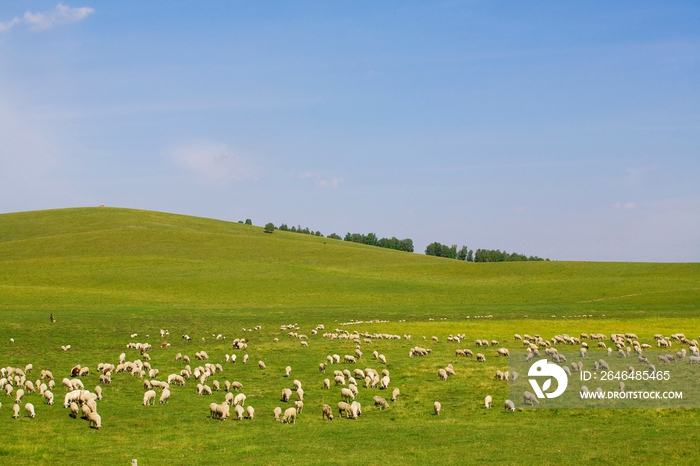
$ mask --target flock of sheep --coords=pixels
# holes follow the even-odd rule
[[[118,377],[138,377],[143,380],[142,406],[168,403],[176,386],[180,390],[192,390],[198,396],[211,396],[219,401],[208,403],[210,417],[217,420],[238,419],[254,420],[257,412],[250,404],[246,405],[247,396],[243,392],[244,384],[239,381],[215,381],[214,376],[224,374],[224,364],[248,363],[251,341],[259,338],[235,338],[229,342],[234,354],[209,354],[203,350],[194,352],[194,359],[178,351],[173,360],[182,365],[180,370],[166,375],[152,364],[151,353],[158,354],[149,343],[131,341],[125,345],[135,356],[128,361],[126,351],[117,356],[118,363],[101,362],[94,367],[100,381],[93,391],[86,390],[83,381],[91,372],[88,366],[77,364],[68,372],[58,388],[65,390],[63,408],[69,410],[69,417],[86,419],[89,427],[100,430],[103,418],[98,413],[97,402],[102,400],[103,391]],[[393,387],[386,355],[372,350],[371,360],[380,370],[364,365],[363,369],[357,365],[371,357],[364,355],[363,349],[379,341],[411,342],[411,335],[350,331],[337,328],[333,331],[325,331],[324,325],[318,325],[310,331],[312,337],[345,344],[345,348],[353,347],[351,354],[329,354],[316,366],[323,382],[313,386],[325,390],[337,390],[339,400],[334,408],[324,403],[321,408],[322,419],[333,421],[335,408],[339,418],[358,419],[362,414],[362,406],[357,399],[361,390],[370,392],[376,410],[388,410],[401,394],[400,388]],[[574,337],[564,334],[545,339],[539,335],[515,334],[513,340],[524,345],[528,360],[542,355],[560,364],[566,364],[566,359],[557,349],[558,344],[576,346],[582,359],[594,348],[610,357],[615,347],[617,357],[630,357],[634,351],[640,363],[650,364],[644,353],[653,346],[643,342],[633,333],[618,334],[606,335],[594,333]],[[33,364],[27,364],[24,368],[0,367],[0,389],[9,397],[15,397],[12,406],[13,418],[20,418],[20,406],[26,396],[36,396],[35,401],[52,406],[57,386],[51,371],[43,369],[36,380],[32,382]],[[262,359],[256,364],[261,371],[280,371],[280,401],[286,408],[276,407],[272,413],[274,420],[286,424],[294,424],[304,409],[304,391],[302,382],[296,378],[289,384],[283,381],[292,379],[293,367],[269,369]],[[668,363],[683,360],[693,363],[700,363],[697,340],[692,340],[679,333],[666,337],[659,334],[653,335],[657,348],[670,349],[674,344],[687,345],[676,352],[659,356],[659,362]],[[493,339],[478,339],[474,342],[480,353],[464,347],[455,349],[455,357],[474,358],[478,364],[485,362],[488,354],[503,358],[511,357],[509,350]],[[310,339],[295,323],[279,327],[289,339],[298,340],[300,348],[308,348]],[[445,382],[457,373],[451,363],[437,370],[437,382]],[[434,352],[429,348],[413,345],[408,351],[408,358],[430,356]],[[495,377],[500,380],[516,380],[518,373],[498,370]],[[467,340],[465,334],[457,334],[446,337],[447,343],[457,345]],[[36,415],[35,404],[28,402],[23,405],[27,417],[33,419]],[[537,405],[537,399],[532,393],[524,392],[523,404]],[[182,345],[190,350],[196,343],[185,333]],[[504,400],[503,407],[509,413],[517,408],[512,400]],[[433,404],[434,415],[441,415],[442,404],[436,400]],[[493,404],[492,395],[485,395],[484,407],[489,410]],[[570,363],[573,371],[581,371],[581,363]],[[211,334],[214,340],[227,340],[223,334]],[[606,361],[595,361],[596,369],[605,367]],[[161,339],[167,339],[170,331],[160,330]],[[172,346],[165,340],[159,345],[161,350]],[[434,336],[429,339],[434,344],[440,344],[440,339]],[[257,332],[262,328],[258,326],[243,332]],[[70,344],[61,348],[64,352],[70,350]],[[571,376],[571,369],[564,365],[566,372]],[[135,340],[138,336],[134,333],[129,336]],[[279,338],[274,338],[273,343],[279,343]],[[243,352],[241,358],[235,351]],[[203,412],[207,403],[202,403]]]

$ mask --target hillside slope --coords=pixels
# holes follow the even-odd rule
[[[476,264],[383,249],[314,236],[278,231],[266,235],[260,227],[189,216],[116,208],[76,208],[0,215],[0,309],[16,310],[85,309],[186,309],[201,308],[246,311],[253,309],[346,309],[357,313],[358,319],[382,309],[385,315],[410,314],[412,309],[433,308],[446,316],[494,312],[512,316],[528,313],[534,315],[609,312],[642,313],[671,310],[675,313],[695,313],[700,302],[700,264],[539,262]]]

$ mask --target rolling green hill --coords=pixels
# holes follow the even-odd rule
[[[410,316],[427,308],[450,317],[461,315],[499,313],[503,316],[617,313],[635,315],[670,310],[677,316],[695,312],[700,301],[700,264],[602,263],[575,262],[471,263],[389,250],[331,239],[279,231],[266,235],[260,227],[202,218],[147,211],[112,208],[76,208],[0,215],[0,309],[187,309],[194,308],[251,310],[303,308],[308,315],[331,308],[352,310],[357,318],[397,315]]]
[[[546,262],[468,263],[288,232],[264,233],[260,227],[179,215],[113,208],[81,208],[0,215],[0,368],[33,366],[32,381],[45,369],[54,371],[57,402],[49,407],[38,393],[26,393],[22,403],[33,402],[38,416],[12,418],[13,399],[2,396],[0,458],[2,464],[55,464],[78,459],[81,464],[128,464],[137,457],[140,464],[397,464],[615,464],[623,462],[689,464],[697,459],[698,409],[522,409],[506,414],[502,404],[509,395],[507,384],[494,378],[495,371],[509,369],[508,358],[496,357],[496,348],[476,348],[475,339],[499,340],[502,347],[520,348],[513,333],[542,334],[546,339],[556,334],[636,332],[642,342],[654,344],[653,334],[683,332],[695,339],[700,331],[700,264]],[[223,368],[211,379],[241,382],[257,417],[253,420],[220,422],[209,417],[209,403],[224,401],[224,391],[198,397],[194,377],[183,386],[173,385],[169,403],[143,407],[144,380],[180,373],[184,366],[177,353],[192,357],[192,367],[204,363],[193,358],[202,349]],[[361,386],[357,398],[365,411],[360,419],[322,420],[322,404],[337,405],[340,388],[321,389],[332,369],[369,367],[391,371],[391,384],[402,394],[386,411],[373,407],[373,395],[390,396],[389,391]],[[98,404],[104,428],[96,431],[62,407],[66,391],[59,381],[78,363],[92,372],[81,379],[91,391],[99,384],[106,394]],[[138,341],[152,343],[148,362],[161,373],[140,377],[117,371],[108,385],[99,381],[98,363],[118,363],[121,352],[129,361],[147,357],[130,345]],[[319,364],[332,354],[357,354],[354,340],[324,336],[335,329],[403,335],[402,339],[362,339],[359,364],[339,364],[319,373]],[[291,386],[292,377],[304,382],[304,410],[294,426],[273,421],[273,408],[291,406],[279,400],[281,389]],[[487,353],[485,363],[454,354],[459,346]],[[280,325],[293,323],[309,337],[304,347]],[[431,347],[429,356],[409,358],[409,349],[417,344]],[[437,370],[451,364],[457,373],[447,381],[438,381]],[[241,336],[250,342],[246,351],[234,350],[230,341]],[[607,354],[593,344],[587,364]],[[610,362],[624,368],[637,361],[612,358]],[[493,396],[494,409],[484,409],[484,396]],[[444,411],[433,416],[433,402],[440,400]],[[373,350],[387,356],[386,365],[373,358]],[[229,353],[238,353],[239,363],[229,363]],[[349,319],[374,320],[345,326]],[[290,378],[283,376],[288,365],[294,370]],[[259,370],[257,360],[266,362],[266,370]],[[463,334],[459,344],[448,337]],[[49,311],[58,319],[50,324]]]

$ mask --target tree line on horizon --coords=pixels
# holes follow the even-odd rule
[[[506,251],[482,249],[477,249],[476,252],[463,245],[458,251],[457,245],[448,246],[437,242],[433,242],[426,247],[425,254],[435,256],[471,262],[506,262],[529,261],[549,261],[549,259],[544,259],[537,256],[527,256],[523,254],[515,253],[507,253]]]
[[[447,246],[437,242],[432,242],[427,246],[424,254],[470,262],[506,262],[529,261],[549,261],[549,259],[544,259],[537,256],[528,256],[514,252],[510,253],[498,250],[479,249],[475,252],[464,245],[458,250],[456,245]],[[367,234],[349,232],[343,237],[335,233],[331,233],[328,238],[407,252],[414,252],[413,240],[409,238],[399,239],[395,237],[387,238],[378,238],[376,234],[371,232]],[[299,225],[290,227],[283,222],[278,228],[270,221],[264,228],[264,233],[272,233],[277,230],[325,237],[321,232],[312,230],[307,227],[303,228]],[[251,219],[246,219],[245,224],[252,225]]]

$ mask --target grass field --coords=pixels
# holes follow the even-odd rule
[[[225,371],[210,378],[242,382],[258,417],[252,421],[216,421],[207,416],[210,401],[222,402],[224,393],[197,397],[192,380],[185,387],[174,387],[170,404],[147,407],[142,406],[143,380],[117,373],[98,404],[104,428],[88,429],[86,421],[71,419],[61,405],[65,391],[58,384],[55,406],[42,405],[39,395],[24,396],[37,407],[37,419],[11,419],[12,399],[0,396],[0,464],[52,464],[68,460],[79,464],[128,464],[133,457],[141,464],[220,464],[234,461],[248,464],[613,464],[623,462],[686,464],[699,460],[697,409],[562,410],[534,409],[508,414],[501,409],[508,387],[492,378],[508,364],[489,349],[486,364],[454,356],[456,347],[475,349],[474,339],[487,337],[514,347],[513,333],[636,332],[642,341],[653,343],[652,334],[683,332],[692,339],[700,335],[700,264],[542,262],[474,264],[277,231],[265,235],[260,227],[169,214],[97,207],[0,215],[0,366],[34,365],[34,381],[40,369],[50,369],[60,381],[76,363],[87,365],[93,373],[84,380],[90,390],[98,383],[95,367],[100,362],[114,362],[125,351],[129,361],[140,356],[136,350],[126,350],[128,341],[150,341],[152,365],[160,370],[162,380],[185,365],[173,361],[178,351],[193,358],[196,351],[205,350]],[[412,340],[375,340],[363,345],[364,356],[357,366],[380,370],[385,367],[370,356],[374,349],[387,356],[392,388],[400,387],[402,395],[386,412],[371,407],[377,389],[359,389],[364,414],[358,420],[321,421],[323,402],[335,406],[339,389],[323,390],[318,365],[329,354],[353,354],[351,341],[329,340],[309,333],[319,323],[331,330],[412,334]],[[292,366],[292,379],[302,380],[306,394],[304,411],[294,426],[273,422],[272,411],[283,387],[292,387],[283,367]],[[295,322],[309,336],[309,348],[303,348],[278,327]],[[248,365],[240,364],[242,352],[233,350],[229,342],[236,337],[250,338]],[[433,354],[420,358],[408,358],[408,349],[419,344],[433,349]],[[441,383],[435,371],[453,363],[457,375]],[[158,329],[169,329],[171,347],[161,350]],[[387,322],[340,326],[345,321],[379,319]],[[445,341],[449,334],[465,333],[460,346]],[[224,363],[224,353],[239,353],[239,363]],[[441,416],[431,415],[434,400],[443,403]],[[494,398],[495,409],[482,407],[485,394]],[[213,340],[211,334],[222,333],[228,340]],[[268,369],[260,371],[256,361],[264,360]],[[186,332],[194,341],[187,343],[179,337]],[[261,324],[261,331],[241,331]],[[71,351],[61,352],[61,345],[71,344]]]

